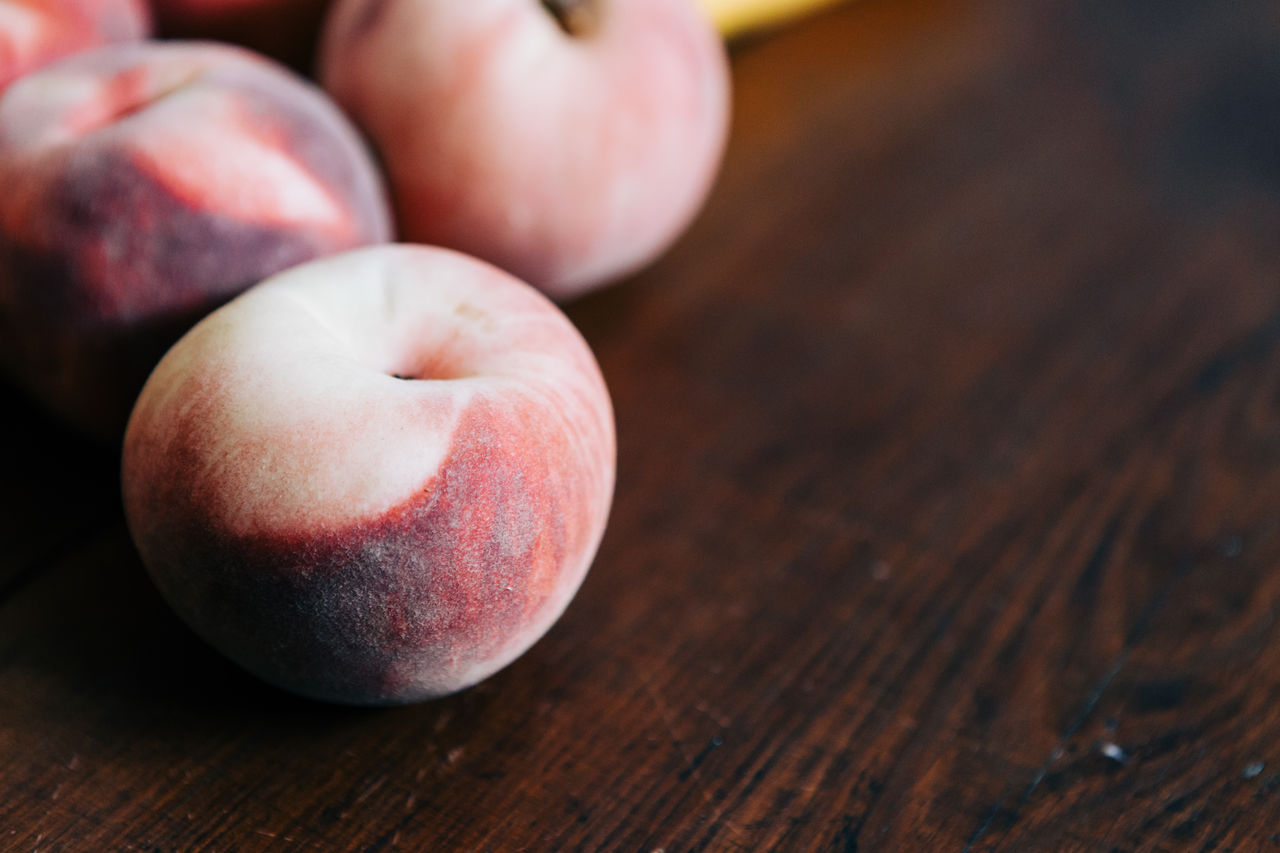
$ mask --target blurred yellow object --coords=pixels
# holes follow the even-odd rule
[[[697,0],[711,17],[726,39],[751,30],[769,27],[818,9],[833,5],[844,0]]]

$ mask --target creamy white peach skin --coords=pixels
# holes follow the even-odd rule
[[[266,680],[316,698],[360,704],[403,702],[443,695],[473,684],[520,656],[557,619],[581,583],[600,541],[612,496],[615,446],[610,400],[594,358],[569,321],[541,295],[493,267],[445,250],[384,245],[296,267],[245,293],[197,325],[162,360],[142,392],[126,432],[123,460],[124,496],[130,529],[153,579],[180,616],[215,646]]]
[[[540,0],[336,0],[322,39],[319,73],[323,84],[371,138],[387,168],[401,238],[457,248],[500,265],[557,298],[570,297],[607,283],[648,263],[679,236],[702,205],[719,166],[728,130],[729,76],[724,47],[708,20],[691,0],[595,0],[583,3],[596,23],[592,31],[573,36],[562,28]]]

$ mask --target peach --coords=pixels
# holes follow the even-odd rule
[[[318,66],[322,84],[370,136],[385,163],[402,238],[458,248],[496,263],[558,298],[573,296],[623,276],[651,261],[679,236],[703,203],[719,164],[727,133],[729,77],[724,47],[705,16],[688,0],[337,0],[324,29]]]
[[[0,366],[53,411],[92,434],[118,439],[138,390],[163,351],[201,317],[242,290],[287,267],[334,252],[391,238],[391,225],[380,177],[355,131],[321,91],[266,60],[230,46],[152,43],[111,46],[72,58],[22,78],[0,97],[0,278]]]
[[[141,40],[150,34],[150,16],[144,0],[0,0],[0,91],[24,74],[63,57],[110,43]]]
[[[350,704],[392,704],[445,695],[481,680],[524,653],[559,617],[585,576],[603,532],[614,486],[615,440],[609,395],[591,352],[566,318],[538,292],[494,267],[446,249],[382,245],[296,267],[250,290],[199,323],[168,352],[145,385],[126,430],[122,465],[124,498],[130,532],[155,583],[177,613],[212,645],[264,680],[309,697]]]

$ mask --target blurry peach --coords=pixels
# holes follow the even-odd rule
[[[24,74],[60,58],[110,43],[141,40],[150,34],[149,12],[144,0],[0,0],[0,91]]]
[[[556,297],[570,297],[629,273],[652,260],[682,232],[702,204],[715,175],[725,142],[729,104],[729,78],[723,45],[703,13],[688,0],[337,0],[324,29],[318,68],[323,84],[371,138],[384,160],[402,238],[457,248],[498,264]]]
[[[20,79],[0,97],[0,325],[0,366],[53,411],[91,433],[117,439],[142,382],[168,346],[198,319],[239,292],[280,270],[333,252],[389,239],[390,225],[380,179],[356,133],[323,93],[276,65],[237,48],[207,44],[150,43],[112,46],[66,60]]]

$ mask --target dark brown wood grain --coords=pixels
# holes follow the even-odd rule
[[[0,851],[400,850],[847,851],[1280,850],[1280,8],[1268,0],[1231,2],[864,0],[735,48],[736,118],[726,169],[705,213],[667,258],[632,280],[567,307],[597,352],[617,405],[619,484],[609,530],[590,577],[561,623],[525,657],[484,684],[444,701],[377,712],[323,706],[261,686],[207,649],[169,614],[147,580],[121,523],[113,453],[81,444],[18,399],[0,431]]]

